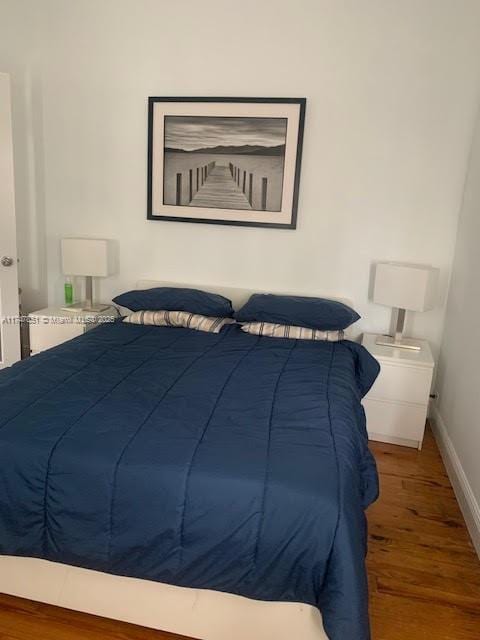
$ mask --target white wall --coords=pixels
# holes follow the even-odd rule
[[[438,369],[438,412],[440,435],[447,443],[446,453],[453,461],[454,473],[458,476],[465,503],[467,520],[471,524],[472,536],[477,543],[480,555],[480,466],[479,462],[480,444],[480,332],[480,249],[480,121],[479,117],[472,149],[469,171],[459,225],[458,236],[447,308],[445,328]]]
[[[32,129],[30,157],[35,177],[23,175],[24,152],[19,150],[19,219],[29,230],[30,267],[22,273],[28,307],[46,295],[43,265],[48,276],[49,301],[62,299],[62,279],[59,266],[59,238],[79,234],[117,239],[121,263],[120,274],[101,283],[101,297],[106,299],[144,277],[341,295],[353,299],[364,319],[359,328],[386,330],[391,311],[367,302],[370,263],[384,258],[429,263],[442,268],[441,304],[436,310],[415,316],[412,334],[429,337],[438,347],[443,323],[443,303],[451,265],[457,219],[480,85],[480,4],[474,0],[260,0],[185,0],[176,3],[169,0],[0,0],[9,24],[0,20],[0,67],[12,72],[17,101],[14,114],[21,150],[25,129]],[[146,111],[148,95],[306,96],[308,100],[297,231],[146,221]],[[33,42],[11,36],[24,28],[25,13],[34,32]],[[47,259],[33,230],[43,226],[47,237]],[[39,211],[31,212],[36,193]]]

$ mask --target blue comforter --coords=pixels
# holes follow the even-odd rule
[[[216,335],[185,329],[138,326],[119,323],[101,328],[0,372],[0,554],[43,558],[102,571],[191,587],[214,589],[262,600],[293,601],[319,606],[330,640],[368,640],[369,632],[365,566],[366,536],[364,509],[377,497],[377,478],[374,461],[368,450],[364,415],[360,401],[378,374],[378,363],[360,346],[352,342],[328,343],[259,337],[245,334],[235,325]]]

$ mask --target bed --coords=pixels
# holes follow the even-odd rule
[[[377,497],[376,466],[368,450],[364,414],[360,401],[378,374],[378,365],[360,345],[347,340],[336,343],[275,339],[248,335],[232,324],[216,335],[179,328],[138,326],[115,322],[13,366],[0,376],[0,591],[209,640],[250,638],[261,640],[297,637],[307,640],[368,640],[369,634],[366,578],[364,563],[366,544],[365,508]]]

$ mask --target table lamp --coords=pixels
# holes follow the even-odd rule
[[[86,281],[85,288],[85,301],[64,307],[64,310],[100,312],[108,309],[109,305],[94,304],[93,297],[93,277],[106,277],[114,272],[111,241],[103,239],[79,238],[63,238],[61,242],[62,264],[63,274],[70,276],[84,276]]]
[[[438,276],[439,270],[428,265],[422,265],[392,262],[380,262],[376,264],[373,294],[373,301],[379,304],[394,307],[396,311],[396,323],[394,336],[379,336],[376,341],[377,345],[416,350],[421,350],[420,345],[417,341],[403,337],[405,323],[406,311],[418,311],[422,312],[431,309],[435,306]]]

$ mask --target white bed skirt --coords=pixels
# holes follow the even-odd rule
[[[323,628],[321,616],[317,609],[311,606],[297,603],[265,602],[214,591],[178,587],[150,581],[117,576],[37,559],[0,556],[0,592],[58,606],[205,640],[291,640],[296,637],[305,640],[328,640]]]

